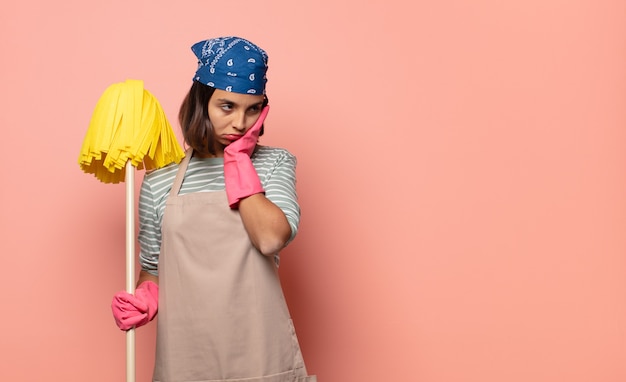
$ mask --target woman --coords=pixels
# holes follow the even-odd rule
[[[293,326],[282,292],[277,272],[278,252],[296,236],[300,214],[295,188],[295,157],[285,150],[257,145],[269,107],[265,94],[267,55],[261,48],[244,39],[236,37],[221,37],[196,43],[191,49],[198,58],[198,67],[190,90],[181,106],[179,117],[185,142],[189,147],[183,162],[146,174],[141,189],[139,204],[140,231],[139,236],[141,270],[135,294],[120,292],[114,296],[112,306],[114,318],[120,329],[125,330],[147,324],[159,312],[154,381],[265,381],[270,382],[315,381],[315,377],[307,374]]]

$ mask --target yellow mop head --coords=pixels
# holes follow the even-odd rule
[[[84,172],[93,174],[103,183],[118,183],[124,181],[126,164],[129,160],[134,167],[149,170],[162,167],[173,162],[178,163],[185,156],[157,99],[149,92],[143,88],[143,80],[127,80],[126,82],[113,84],[106,89],[96,105],[80,154],[78,162]]]

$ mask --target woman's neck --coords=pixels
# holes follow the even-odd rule
[[[204,153],[201,153],[195,150],[193,155],[199,158],[222,158],[224,155],[224,150],[226,146],[222,145],[223,144],[216,143],[214,150],[215,154],[213,154],[208,152]]]

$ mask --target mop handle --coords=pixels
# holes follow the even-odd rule
[[[135,222],[134,215],[134,168],[129,160],[126,164],[125,178],[126,190],[126,292],[133,294],[135,290],[135,234],[134,226]],[[135,382],[135,329],[132,328],[126,332],[126,382]]]

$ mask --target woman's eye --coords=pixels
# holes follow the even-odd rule
[[[232,110],[232,105],[228,104],[225,104],[221,105],[221,108],[226,111],[228,111]]]

